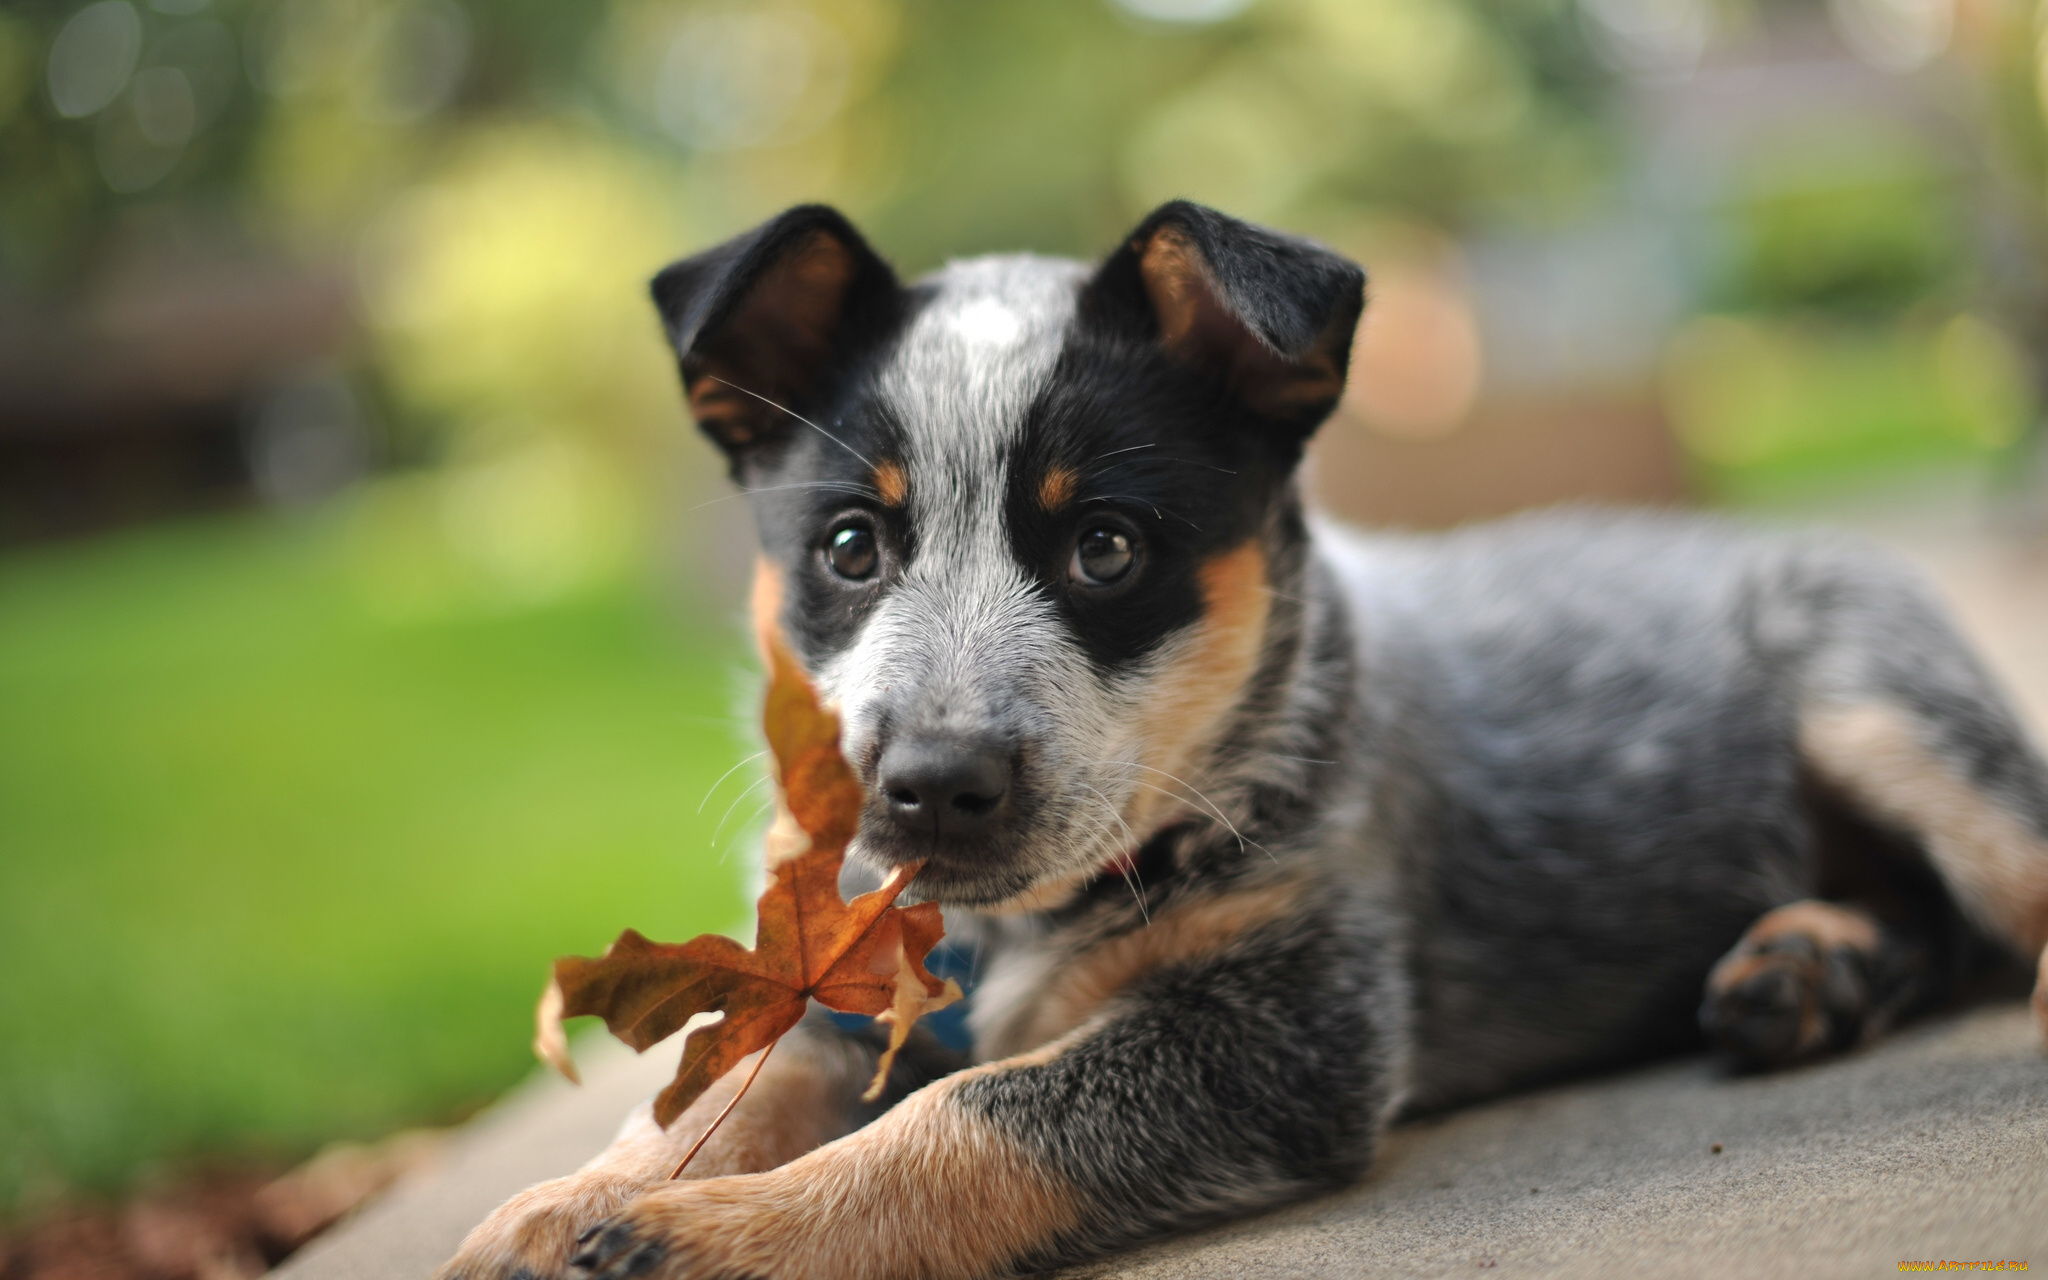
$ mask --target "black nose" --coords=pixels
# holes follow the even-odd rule
[[[907,832],[945,837],[972,835],[987,828],[1009,788],[1010,772],[1008,753],[993,743],[909,736],[888,745],[879,762],[878,777],[891,815]]]

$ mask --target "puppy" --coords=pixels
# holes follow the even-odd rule
[[[1176,201],[1152,213],[1098,266],[1019,255],[962,261],[907,287],[832,209],[804,206],[660,274],[653,286],[694,415],[750,495],[762,543],[753,625],[800,656],[844,717],[843,748],[869,792],[854,858],[872,870],[922,860],[915,888],[979,945],[971,1054],[956,1059],[928,1040],[902,1060],[881,1105],[860,1104],[875,1045],[820,1019],[798,1028],[682,1182],[665,1176],[734,1090],[743,1067],[664,1133],[642,1111],[585,1171],[525,1192],[481,1225],[441,1275],[472,1280],[589,1276],[967,1279],[1048,1267],[1355,1179],[1389,1119],[1710,1040],[1743,1065],[1773,1067],[1848,1047],[1943,995],[1986,957],[2048,963],[2048,767],[1929,595],[1886,560],[1837,539],[1765,537],[1703,517],[1554,513],[1439,537],[1362,538],[1306,516],[1293,477],[1307,439],[1340,398],[1364,274],[1330,251]]]

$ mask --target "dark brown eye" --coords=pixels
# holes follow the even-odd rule
[[[1128,575],[1136,558],[1132,537],[1113,527],[1099,526],[1086,530],[1078,540],[1069,569],[1070,577],[1080,583],[1099,586],[1113,584]]]
[[[850,581],[865,581],[873,576],[879,564],[879,553],[874,533],[867,525],[855,523],[840,526],[830,534],[826,548],[826,560],[838,575]]]

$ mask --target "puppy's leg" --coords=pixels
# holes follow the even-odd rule
[[[769,1172],[653,1188],[596,1231],[577,1262],[602,1279],[773,1276],[781,1280],[962,1280],[1057,1264],[1198,1221],[1267,1204],[1354,1176],[1366,1165],[1386,1102],[1401,1022],[1398,961],[1325,922],[1299,915],[1261,928],[1208,955],[1163,959],[1094,1009],[1081,1024],[1044,1048],[953,1075],[912,1096],[871,1126]]]
[[[1951,624],[1944,609],[1922,585],[1883,559],[1839,547],[1795,556],[1777,586],[1759,596],[1758,627],[1800,661],[1797,749],[1803,771],[1879,831],[1907,838],[1910,859],[1936,874],[1940,884],[1912,891],[1917,901],[1890,904],[1925,917],[1943,897],[1959,911],[1973,933],[2036,970],[2048,964],[2048,767],[2001,691]],[[2035,990],[2035,1009],[2048,1035],[2048,980]]]
[[[1914,714],[1892,703],[1870,702],[1809,708],[1801,719],[1801,751],[1808,768],[1871,820],[1911,837],[1964,917],[1984,935],[2043,975],[2034,992],[2034,1011],[2048,1037],[2048,769],[2001,706],[1988,702],[1954,705],[1942,720]]]
[[[828,1019],[814,1013],[779,1043],[747,1093],[682,1174],[686,1180],[769,1170],[848,1132],[937,1073],[959,1065],[927,1037],[914,1037],[892,1072],[889,1094],[872,1107],[859,1101],[875,1070],[876,1037],[841,1035]],[[551,1280],[571,1274],[568,1262],[578,1236],[650,1187],[665,1183],[690,1147],[730,1101],[755,1064],[750,1056],[712,1087],[665,1131],[654,1122],[651,1102],[634,1109],[613,1144],[576,1173],[528,1189],[506,1203],[469,1234],[456,1256],[437,1273],[438,1280]]]

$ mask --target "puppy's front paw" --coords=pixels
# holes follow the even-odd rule
[[[496,1210],[465,1239],[456,1256],[436,1273],[436,1280],[568,1280],[573,1274],[569,1259],[583,1236],[596,1224],[616,1213],[644,1184],[613,1175],[579,1174],[533,1186]]]
[[[766,1198],[745,1194],[756,1178],[738,1177],[692,1182],[675,1182],[652,1188],[588,1233],[573,1260],[581,1280],[762,1280],[766,1277],[806,1277],[813,1274],[799,1242],[777,1225],[778,1214]]]
[[[1777,909],[1760,918],[1710,974],[1700,1016],[1702,1028],[1717,1046],[1739,1064],[1749,1067],[1780,1067],[1846,1048],[1883,1025],[1887,1004],[1878,997],[1881,935],[1877,924],[1861,910],[1809,899]]]

